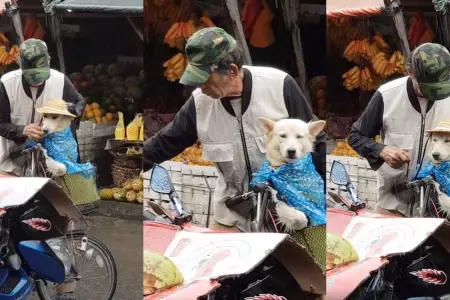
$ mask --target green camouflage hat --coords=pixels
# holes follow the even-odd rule
[[[186,55],[189,63],[186,68],[179,82],[183,84],[196,87],[200,86],[206,82],[217,67],[217,63],[225,56],[236,48],[236,40],[224,30],[218,27],[210,27],[199,30],[188,39],[185,50]]]
[[[28,39],[21,44],[19,53],[20,57],[20,65],[25,79],[28,83],[32,84],[36,84],[41,83],[47,80],[50,76],[50,58],[48,52],[47,45],[42,40],[34,39]]]
[[[448,98],[450,95],[450,53],[444,46],[433,43],[425,43],[416,48],[412,54],[412,67],[422,95],[429,100],[434,101],[442,100]]]

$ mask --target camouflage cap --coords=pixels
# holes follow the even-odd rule
[[[450,53],[445,47],[439,44],[431,43],[425,43],[416,48],[413,52],[411,59],[412,67],[422,95],[429,100],[434,101],[442,100],[448,98],[450,95]]]
[[[229,53],[236,49],[236,40],[224,30],[218,27],[210,27],[199,30],[188,39],[185,50],[188,62],[189,62],[179,82],[183,84],[196,87],[200,86],[206,82],[214,71],[218,67],[217,63]]]
[[[47,80],[50,76],[50,59],[46,43],[44,41],[36,39],[28,39],[21,44],[19,52],[20,58],[20,65],[25,79],[28,83],[32,84],[36,84],[41,83]]]

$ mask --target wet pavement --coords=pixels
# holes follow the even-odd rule
[[[90,226],[88,234],[98,239],[106,245],[113,255],[116,263],[118,276],[117,287],[113,300],[137,300],[142,298],[142,220],[125,220],[112,217],[98,216],[89,216],[87,219]],[[36,294],[29,300],[39,300]]]

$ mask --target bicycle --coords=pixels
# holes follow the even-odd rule
[[[72,230],[71,227],[64,237],[67,247],[72,258],[72,276],[65,279],[74,280],[77,282],[75,293],[78,299],[89,300],[111,300],[114,296],[117,284],[117,270],[114,258],[108,248],[102,242],[95,238],[86,236],[85,230]],[[89,259],[93,257],[94,251],[98,253],[95,257],[97,265],[106,266],[109,281],[106,290],[104,298],[100,296],[92,296],[92,292],[102,286],[100,284],[94,289],[88,289],[85,294],[79,295],[79,293],[83,289],[77,283],[84,278],[81,274],[80,267],[81,262],[77,261],[76,258]],[[20,155],[24,156],[25,162],[21,174],[24,177],[48,177],[45,164],[45,151],[40,144],[36,144],[20,152]],[[41,300],[50,300],[52,296],[49,292],[47,288],[49,286],[48,282],[41,280],[36,280],[36,290]],[[89,227],[85,219],[83,219],[87,227]]]

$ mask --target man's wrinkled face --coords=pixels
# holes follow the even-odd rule
[[[219,99],[227,96],[228,90],[229,84],[230,86],[231,81],[230,77],[226,75],[223,75],[217,72],[213,72],[208,81],[204,83],[201,87],[201,89],[202,93],[210,97],[215,99]]]

